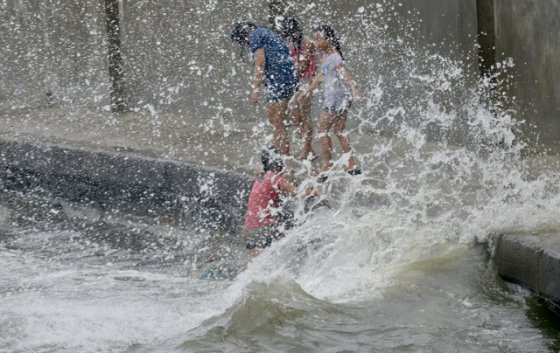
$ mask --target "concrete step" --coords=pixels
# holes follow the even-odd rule
[[[494,260],[499,275],[507,281],[519,284],[547,300],[556,309],[560,309],[560,234],[502,234],[495,237],[495,249]]]

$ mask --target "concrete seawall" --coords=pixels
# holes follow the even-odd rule
[[[512,70],[513,81],[509,88],[508,95],[516,97],[516,104],[512,107],[518,111],[518,116],[537,125],[541,142],[549,146],[559,147],[558,137],[560,133],[560,82],[558,78],[560,71],[560,40],[558,34],[560,27],[558,16],[560,9],[560,3],[555,1],[509,0],[494,0],[495,12],[495,42],[496,58],[498,62],[512,58],[515,65]]]
[[[418,54],[427,51],[464,62],[467,76],[477,73],[477,34],[486,69],[498,62],[513,60],[515,66],[507,71],[512,75],[502,86],[509,97],[507,107],[517,112],[515,116],[539,126],[539,142],[559,148],[560,81],[557,76],[560,71],[558,32],[560,25],[557,19],[560,5],[557,1],[511,0],[417,0],[374,2],[361,0],[351,2],[338,1],[324,2],[319,6],[310,1],[293,2],[293,14],[301,20],[307,32],[319,22],[331,23],[343,38],[344,48],[350,52],[350,65],[358,82],[366,87],[376,75],[391,84],[381,85],[389,99],[386,103],[390,107],[404,99],[390,91],[395,81],[392,68],[386,68],[389,62],[398,61],[394,67],[400,67],[407,57],[401,57],[390,47],[368,45],[379,37],[408,38]],[[218,2],[171,2],[156,6],[149,1],[121,1],[120,17],[124,79],[122,85],[123,95],[131,109],[164,111],[174,113],[188,112],[194,116],[238,118],[257,116],[251,105],[238,103],[247,99],[247,65],[237,57],[228,35],[233,21],[242,17],[251,18],[259,24],[267,24],[268,8],[265,1]],[[107,57],[106,12],[102,2],[79,3],[44,3],[28,0],[0,3],[0,36],[4,41],[0,65],[0,110],[43,108],[63,103],[97,108],[110,106],[112,90],[108,64],[112,56]]]
[[[519,284],[529,289],[549,302],[558,313],[560,308],[560,237],[556,235],[507,234],[496,236],[495,243],[495,254],[494,259],[497,269],[499,275],[506,280]]]
[[[118,152],[102,151],[42,143],[1,139],[0,144],[0,181],[6,189],[30,192],[39,189],[47,193],[50,198],[60,198],[66,201],[97,209],[106,217],[126,215],[148,218],[156,222],[163,222],[176,226],[187,225],[213,228],[236,232],[242,224],[243,214],[248,193],[252,181],[250,177],[237,173],[199,166],[194,164],[150,158],[138,155]]]
[[[0,184],[5,190],[13,190],[26,194],[39,192],[53,200],[60,200],[93,209],[105,219],[137,217],[149,223],[166,224],[178,227],[201,227],[237,233],[240,229],[252,178],[246,175],[198,165],[194,163],[147,157],[136,153],[127,153],[41,142],[25,138],[11,139],[5,137],[0,139]],[[504,234],[495,237],[495,249],[494,260],[497,272],[503,279],[522,285],[546,300],[556,311],[560,310],[560,239],[557,235]]]

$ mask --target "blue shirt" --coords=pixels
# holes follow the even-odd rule
[[[277,34],[270,30],[265,28],[257,28],[250,33],[248,37],[249,46],[252,54],[264,47],[265,57],[265,84],[269,87],[274,86],[289,87],[293,87],[297,86],[297,74],[295,70],[294,64],[288,48],[282,39]]]

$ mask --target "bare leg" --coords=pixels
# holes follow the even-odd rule
[[[295,96],[293,99],[294,103],[294,107],[291,109],[292,119],[294,125],[297,129],[298,137],[302,138],[302,112],[301,105],[298,101],[298,97],[303,93],[300,92],[296,92]]]
[[[318,135],[320,139],[321,151],[323,156],[324,162],[323,166],[320,170],[324,171],[332,167],[332,154],[333,156],[332,147],[332,143],[330,138],[328,135],[329,130],[334,122],[334,116],[330,113],[324,111],[320,113],[320,117],[318,127]]]
[[[301,160],[307,159],[310,153],[314,156],[314,152],[312,148],[313,130],[311,115],[311,97],[303,98],[302,103],[298,102],[298,97],[302,95],[302,92],[298,92],[294,99],[297,103],[291,112],[294,125],[297,127],[298,135],[303,141],[303,148],[299,158]]]
[[[300,111],[300,116],[302,135],[303,140],[304,144],[300,159],[307,159],[309,156],[309,154],[312,154],[313,158],[315,154],[313,150],[312,144],[313,138],[313,127],[311,114],[312,112],[311,98],[307,97],[301,102]]]
[[[347,110],[341,114],[336,116],[334,123],[334,132],[338,139],[342,149],[344,153],[350,153],[352,150],[349,139],[346,132]],[[347,170],[353,170],[355,167],[355,161],[351,155],[348,160]]]
[[[289,139],[284,125],[284,121],[288,118],[288,100],[283,100],[281,101],[268,103],[268,117],[269,121],[273,128],[273,133],[272,144],[279,150],[281,154],[285,155],[289,155]]]

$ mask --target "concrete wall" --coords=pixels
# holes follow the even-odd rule
[[[471,70],[476,71],[477,55],[476,47],[477,33],[477,11],[476,0],[451,1],[441,0],[432,0],[430,1],[394,1],[399,15],[402,19],[400,21],[410,21],[415,24],[410,28],[411,34],[415,41],[417,49],[421,52],[428,48],[432,51],[459,61],[463,61]]]
[[[538,124],[542,137],[549,143],[557,141],[560,134],[560,69],[559,2],[552,0],[389,0],[374,2],[364,0],[348,1],[306,0],[291,4],[290,13],[298,17],[306,30],[321,22],[332,24],[341,36],[350,67],[361,85],[367,89],[374,88],[380,78],[386,93],[381,112],[395,102],[409,101],[423,91],[424,87],[407,89],[403,87],[411,68],[403,50],[386,39],[398,38],[417,51],[416,59],[419,71],[431,69],[422,67],[422,54],[426,51],[463,61],[468,71],[475,73],[477,54],[474,48],[477,30],[477,2],[492,5],[496,60],[514,59],[513,80],[509,94],[516,97],[520,116]],[[267,26],[268,9],[265,1],[251,0],[241,1],[191,1],[121,0],[126,89],[133,106],[151,105],[163,110],[177,111],[203,117],[219,114],[235,119],[245,118],[256,119],[258,114],[247,102],[250,66],[238,57],[238,48],[231,44],[228,36],[232,21],[239,18],[249,19]],[[0,110],[48,106],[58,102],[103,107],[109,104],[110,83],[108,76],[104,1],[55,1],[7,0],[0,3]],[[370,111],[374,117],[380,111]]]
[[[246,54],[244,59],[239,58],[239,48],[231,43],[229,36],[232,24],[237,18],[249,19],[261,25],[268,25],[268,1],[256,0],[235,1],[181,0],[163,2],[154,0],[121,0],[122,48],[124,60],[124,90],[132,108],[149,109],[148,105],[158,110],[186,113],[204,119],[211,115],[221,114],[234,119],[256,119],[260,116],[247,101],[251,68]],[[108,74],[104,0],[63,2],[55,1],[8,0],[0,3],[0,37],[4,43],[0,53],[0,102],[5,108],[47,106],[49,93],[54,102],[94,105],[100,107],[107,106],[110,89]],[[329,23],[337,30],[355,78],[366,89],[375,88],[380,78],[388,91],[386,106],[403,101],[402,97],[408,94],[408,100],[414,99],[418,90],[393,89],[397,80],[406,84],[410,70],[410,55],[402,50],[405,44],[419,52],[414,59],[421,60],[426,52],[468,62],[472,72],[476,70],[476,53],[474,49],[476,30],[476,0],[387,0],[374,3],[367,0],[346,1],[306,0],[292,3],[289,13],[297,17],[307,31],[319,23]],[[403,41],[396,44],[396,37]]]
[[[498,274],[507,280],[521,285],[527,288],[546,299],[558,309],[560,308],[560,283],[558,280],[560,277],[560,239],[557,234],[540,235],[524,234],[504,234],[496,237],[495,242],[495,251],[494,260],[497,268]]]
[[[123,48],[127,88],[132,105],[149,104],[163,110],[180,111],[204,117],[231,109],[226,115],[235,119],[256,118],[258,114],[248,102],[251,69],[247,51],[244,59],[239,58],[240,48],[232,43],[229,37],[233,22],[238,19],[247,19],[267,27],[269,12],[266,1],[256,0],[234,1],[177,1],[162,3],[156,0],[124,1],[123,11],[124,25]],[[409,81],[411,52],[405,52],[404,47],[418,51],[414,59],[422,62],[424,55],[437,54],[459,61],[464,61],[471,73],[476,73],[477,54],[475,46],[476,36],[476,0],[392,0],[375,3],[367,0],[344,1],[306,0],[293,3],[286,12],[298,18],[307,34],[319,23],[327,23],[333,26],[342,40],[343,51],[347,54],[348,63],[356,79],[366,91],[375,87],[380,80],[388,93],[386,105],[403,101],[402,96],[410,92],[401,88]],[[423,98],[410,93],[408,100]],[[401,81],[400,90],[395,90],[396,80]],[[395,43],[396,37],[404,42]]]
[[[556,0],[495,0],[495,21],[496,53],[498,62],[512,57],[516,66],[512,69],[514,80],[509,93],[517,98],[518,104],[513,107],[519,110],[520,116],[538,125],[541,137],[548,144],[557,144],[560,140],[560,19],[560,2]]]
[[[136,216],[150,221],[179,226],[211,227],[236,232],[241,228],[250,185],[253,179],[237,173],[222,171],[190,164],[144,157],[138,155],[113,152],[106,152],[17,140],[0,140],[0,183],[4,188],[28,193],[39,192],[54,200],[58,198],[79,205],[95,209],[104,217],[115,217]]]
[[[20,108],[43,107],[50,104],[65,103],[99,107],[108,104],[109,86],[107,75],[104,11],[102,0],[91,1],[19,0],[0,1],[0,111]]]

